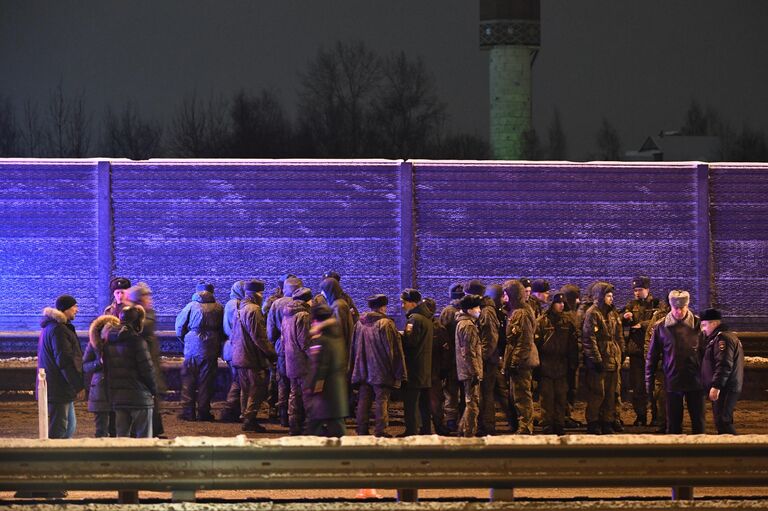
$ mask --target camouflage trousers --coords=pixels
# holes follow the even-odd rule
[[[517,433],[526,434],[533,434],[533,407],[532,384],[532,371],[529,369],[517,369],[514,374],[510,375],[510,388],[513,394],[516,411],[517,411],[518,425]]]
[[[474,437],[477,431],[478,417],[479,413],[480,383],[469,380],[465,380],[461,382],[464,389],[465,401],[464,411],[461,417],[458,430],[460,436],[467,437]]]
[[[540,401],[542,416],[542,422],[550,427],[557,425],[563,426],[566,414],[568,389],[567,377],[557,378],[553,378],[542,376],[540,382]]]
[[[616,395],[618,391],[619,379],[619,370],[598,372],[592,370],[588,370],[586,376],[587,398],[586,417],[587,423],[613,423],[618,417],[616,403]]]

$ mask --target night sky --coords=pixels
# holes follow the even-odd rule
[[[328,47],[336,41],[361,40],[380,55],[403,49],[411,57],[422,56],[436,79],[440,96],[448,105],[451,129],[488,139],[488,100],[487,55],[478,46],[478,2],[469,0],[310,1],[275,0],[202,2],[186,0],[116,1],[0,1],[0,93],[20,102],[27,97],[43,105],[60,79],[68,92],[83,91],[96,120],[100,119],[107,104],[118,110],[128,98],[135,102],[144,116],[167,119],[185,94],[232,93],[240,89],[256,92],[265,87],[276,92],[291,112],[302,73],[320,46]],[[646,135],[680,127],[692,98],[714,108],[737,129],[744,123],[768,133],[768,34],[768,3],[764,0],[719,1],[712,0],[650,1],[542,0],[542,47],[534,67],[534,123],[543,141],[555,107],[561,111],[571,159],[583,159],[596,149],[595,134],[604,116],[619,130],[624,150],[637,149]]]

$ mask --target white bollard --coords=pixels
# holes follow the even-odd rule
[[[47,385],[46,374],[44,368],[39,368],[37,378],[38,416],[39,414],[39,439],[48,439],[48,408]]]

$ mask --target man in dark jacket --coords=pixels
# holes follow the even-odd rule
[[[669,295],[670,313],[653,327],[646,362],[646,390],[652,392],[657,365],[660,359],[665,374],[667,425],[667,434],[682,434],[683,400],[686,401],[694,434],[703,434],[705,430],[703,385],[701,379],[700,354],[700,335],[701,331],[700,320],[689,309],[689,292],[682,290],[672,290]]]
[[[311,289],[301,287],[292,291],[291,295],[292,301],[284,305],[275,303],[270,314],[278,307],[282,307],[281,335],[280,339],[283,347],[284,356],[285,374],[289,382],[289,391],[287,412],[290,431],[290,435],[298,435],[303,432],[305,420],[305,411],[303,401],[303,384],[308,371],[308,352],[311,340],[309,332],[311,325],[309,302],[312,298]]]
[[[535,320],[532,309],[526,304],[525,295],[525,289],[519,281],[512,279],[503,283],[504,294],[502,298],[508,316],[505,351],[502,363],[502,370],[509,379],[517,413],[518,427],[516,434],[533,435],[533,400],[531,388],[533,370],[539,366],[539,356],[534,340]]]
[[[616,397],[619,387],[619,378],[623,348],[623,334],[620,317],[613,306],[614,288],[610,283],[600,282],[593,287],[595,302],[586,312],[581,335],[586,374],[585,379],[587,387],[587,407],[586,412],[587,432],[593,434],[608,434],[620,431],[619,412],[617,408]]]
[[[125,306],[121,312],[120,330],[112,332],[105,346],[104,354],[109,398],[115,412],[116,432],[118,437],[152,438],[153,434],[152,429],[152,410],[155,396],[157,392],[157,384],[151,356],[146,341],[140,336],[145,316],[145,312],[141,306]]]
[[[310,333],[312,339],[309,351],[309,367],[303,388],[307,419],[307,434],[331,437],[345,436],[346,428],[344,420],[349,414],[347,375],[347,355],[344,341],[338,328],[338,323],[331,309],[323,303],[312,307],[311,311],[312,325]]]
[[[46,307],[43,312],[38,348],[38,369],[44,369],[46,374],[49,423],[49,438],[73,438],[76,429],[75,400],[84,388],[84,382],[82,364],[83,354],[72,322],[78,313],[77,301],[71,295],[61,295],[56,300],[55,308]]]
[[[459,399],[460,391],[456,373],[455,339],[456,323],[456,314],[459,310],[460,299],[465,295],[463,283],[454,283],[449,288],[449,295],[450,303],[441,310],[438,322],[446,329],[449,342],[448,365],[446,372],[442,375],[443,381],[444,414],[446,427],[449,432],[454,433],[458,430],[459,410]]]
[[[457,377],[464,389],[465,407],[459,425],[459,435],[466,437],[473,437],[477,433],[480,393],[480,386],[483,379],[483,349],[479,330],[476,323],[481,314],[482,296],[473,294],[467,294],[460,300],[460,311],[457,315],[456,340],[456,351]]]
[[[403,344],[408,380],[403,393],[403,403],[406,429],[402,436],[407,436],[419,434],[421,428],[420,407],[423,392],[431,387],[431,369],[433,337],[434,333],[432,319],[426,305],[422,303],[421,293],[417,289],[407,288],[401,294],[401,304],[406,313],[407,319],[403,336]]]
[[[454,341],[448,338],[447,330],[436,317],[437,305],[435,300],[431,298],[423,298],[423,302],[431,316],[433,327],[433,338],[431,372],[431,388],[421,394],[424,396],[420,400],[421,419],[422,423],[420,434],[432,435],[432,425],[436,434],[447,437],[450,433],[445,424],[445,417],[443,395],[443,380],[442,375],[455,365],[455,354],[453,365],[446,359],[454,351],[449,348]]]
[[[650,295],[650,278],[646,276],[637,276],[632,281],[634,297],[623,309],[622,318],[625,327],[629,328],[629,333],[626,339],[626,353],[629,357],[629,381],[632,392],[632,403],[636,418],[634,422],[634,426],[647,426],[647,411],[648,397],[645,390],[645,358],[644,347],[646,332],[650,326],[650,321],[659,306],[659,300]]]
[[[146,283],[140,282],[126,291],[124,298],[125,306],[138,305],[144,308],[145,314],[141,335],[148,345],[156,378],[157,390],[154,396],[154,402],[152,411],[153,433],[154,437],[164,437],[165,430],[162,420],[161,408],[163,401],[162,396],[166,391],[165,381],[161,366],[161,348],[156,333],[156,313],[153,306],[152,291]]]
[[[481,297],[480,312],[477,322],[482,350],[483,372],[483,378],[480,386],[479,415],[479,432],[484,435],[492,435],[496,433],[495,422],[495,404],[494,393],[496,385],[496,370],[500,362],[498,350],[499,332],[499,322],[496,310],[496,305],[493,299],[484,297],[486,287],[480,280],[472,279],[465,286],[465,292],[469,295],[476,295]]]
[[[563,293],[558,293],[553,296],[551,306],[538,320],[535,337],[540,359],[540,371],[541,375],[540,390],[543,429],[545,434],[563,435],[568,391],[568,384],[567,379],[571,368],[577,365],[577,352],[574,348],[578,342],[578,334],[574,324],[563,312],[565,304]]]
[[[125,293],[131,286],[131,281],[124,277],[115,277],[110,280],[110,291],[113,298],[111,304],[104,309],[103,314],[118,317],[124,305],[124,300],[123,300]]]
[[[508,422],[510,431],[515,432],[518,428],[518,424],[514,400],[509,388],[509,383],[501,371],[501,360],[506,347],[506,336],[507,316],[504,308],[503,297],[503,287],[499,284],[492,284],[487,287],[485,295],[486,301],[490,300],[495,308],[499,326],[498,342],[495,357],[495,363],[491,363],[484,367],[484,382],[492,367],[495,372],[495,382],[494,395],[496,400]],[[493,412],[495,416],[495,407]]]
[[[737,434],[736,430],[733,425],[733,413],[742,388],[744,367],[744,352],[739,338],[722,323],[722,313],[716,309],[706,309],[701,316],[701,326],[704,349],[704,355],[702,361],[702,382],[704,386],[704,390],[712,404],[714,423],[718,434]]]
[[[261,280],[252,280],[245,283],[245,295],[237,311],[232,331],[232,362],[236,369],[241,391],[241,408],[244,419],[242,430],[262,433],[267,431],[258,421],[257,416],[261,404],[267,396],[268,371],[272,362],[276,361],[277,355],[271,342],[267,339],[265,322],[261,310],[262,295],[265,283]]]
[[[272,379],[276,381],[278,394],[276,404],[280,422],[283,427],[289,427],[289,396],[291,392],[291,383],[286,371],[285,351],[281,338],[281,329],[286,307],[293,302],[293,292],[304,286],[302,280],[296,277],[289,277],[283,281],[282,296],[274,301],[266,317],[267,338],[274,345],[277,355],[276,378]]]
[[[390,437],[387,430],[389,420],[388,407],[392,389],[399,388],[407,377],[401,337],[393,321],[387,315],[388,298],[381,293],[368,298],[369,311],[363,314],[355,326],[353,340],[351,382],[359,387],[356,415],[357,435],[368,435],[370,411],[372,400],[374,409],[374,435],[378,437]]]
[[[263,315],[267,318],[272,305],[276,300],[285,296],[284,289],[284,282],[290,278],[294,278],[297,276],[289,273],[287,273],[280,276],[277,282],[277,286],[264,303],[263,310]]]
[[[187,421],[214,421],[210,404],[214,392],[215,378],[218,367],[218,361],[224,337],[223,326],[223,308],[214,298],[213,284],[199,283],[190,301],[177,316],[175,324],[176,334],[182,341],[184,346],[184,359],[181,371],[182,386],[181,391],[182,412],[180,418]]]

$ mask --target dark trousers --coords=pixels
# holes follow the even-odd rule
[[[403,390],[403,399],[405,426],[405,435],[415,435],[419,434],[421,427],[421,416],[420,403],[423,389],[419,388],[415,388],[406,384]]]
[[[149,438],[153,437],[152,426],[152,407],[147,408],[125,408],[123,409],[119,408],[115,410],[116,430],[118,437]]]
[[[316,436],[335,437],[341,437],[345,435],[346,429],[344,418],[335,418],[331,419],[309,419],[307,426],[307,434]]]
[[[236,368],[228,363],[228,366],[231,380],[227,395],[224,409],[226,414],[231,418],[235,418],[241,416],[240,405],[240,394],[241,390]]]
[[[162,397],[158,394],[154,396],[154,403],[152,411],[152,427],[153,435],[156,436],[164,435],[165,432],[164,429],[161,412]]]
[[[201,418],[210,415],[210,404],[214,392],[215,378],[218,365],[216,358],[194,357],[184,358],[181,370],[181,400],[183,413],[193,417]]]
[[[712,403],[713,416],[717,434],[737,434],[736,430],[733,424],[733,413],[740,394],[740,392],[732,392],[725,390],[721,390],[720,394],[718,399]]]
[[[389,421],[388,406],[392,388],[382,385],[369,385],[365,383],[361,383],[359,387],[357,406],[356,411],[357,435],[369,435],[369,421],[371,404],[373,403],[375,420],[374,433],[377,436],[381,436],[386,433]]]
[[[49,432],[48,437],[52,439],[58,439],[73,438],[77,424],[74,406],[74,402],[52,403],[48,402],[49,428]]]
[[[104,412],[94,412],[95,438],[109,437],[116,437],[115,411],[106,411]]]
[[[704,410],[704,398],[703,391],[697,390],[698,391],[678,392],[667,391],[666,396],[667,426],[667,433],[672,434],[682,434],[683,410],[683,401],[685,400],[692,426],[692,434],[703,434],[705,429]]]
[[[288,413],[290,433],[292,435],[297,435],[301,434],[304,428],[305,420],[305,411],[303,401],[303,378],[295,378],[289,380],[290,384],[290,388],[287,413]]]
[[[645,379],[645,359],[642,354],[634,354],[629,357],[630,363],[629,374],[630,386],[632,393],[632,405],[637,418],[646,419],[647,417],[648,397],[646,392]]]
[[[480,383],[479,402],[479,429],[486,434],[491,434],[495,433],[496,429],[495,406],[496,396],[497,365],[493,365],[483,362],[483,379]]]
[[[246,422],[255,422],[261,404],[267,397],[268,378],[267,371],[263,369],[245,368],[236,368],[241,390],[241,411]]]

